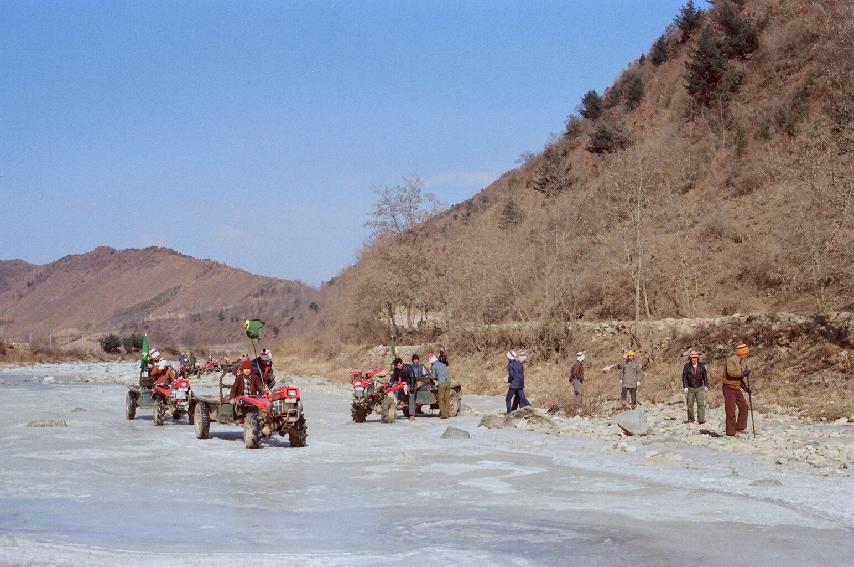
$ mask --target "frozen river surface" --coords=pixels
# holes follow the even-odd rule
[[[186,419],[154,428],[150,412],[141,410],[133,422],[123,416],[124,386],[107,383],[25,383],[33,377],[6,372],[0,386],[0,455],[0,564],[19,565],[363,565],[367,564],[600,565],[850,565],[854,530],[846,518],[823,512],[822,506],[798,506],[779,496],[789,491],[803,491],[804,479],[777,475],[772,478],[759,466],[735,461],[729,474],[758,489],[739,492],[722,480],[717,491],[716,469],[705,470],[707,455],[697,455],[694,466],[675,469],[640,467],[634,455],[601,450],[601,443],[515,430],[478,429],[478,415],[443,421],[433,417],[384,425],[373,415],[366,424],[354,424],[349,417],[349,393],[343,388],[309,380],[301,381],[309,427],[308,447],[291,449],[286,439],[270,438],[259,451],[244,449],[241,429],[212,424],[212,439],[197,441]],[[853,506],[850,478],[823,485],[820,478],[813,485],[817,492],[832,490]],[[502,399],[468,397],[463,401],[481,410],[501,408]],[[439,437],[449,424],[469,431],[472,439],[450,440]],[[66,427],[27,427],[32,420],[65,420]]]

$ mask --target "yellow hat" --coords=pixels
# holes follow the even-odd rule
[[[626,357],[633,357],[635,356],[635,352],[630,350],[626,352]]]

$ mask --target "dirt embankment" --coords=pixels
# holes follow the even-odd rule
[[[531,333],[521,325],[490,327],[483,349],[463,352],[453,344],[437,343],[398,348],[404,358],[415,352],[423,354],[443,347],[450,355],[452,376],[468,393],[500,394],[506,390],[506,350],[527,348],[530,357],[526,370],[527,397],[538,407],[556,407],[585,415],[607,414],[620,394],[619,369],[624,352],[631,347],[643,363],[644,375],[638,394],[642,401],[665,402],[681,391],[681,371],[691,348],[701,352],[710,374],[710,389],[706,402],[713,408],[721,405],[720,384],[724,362],[739,340],[751,346],[749,361],[755,406],[760,410],[773,404],[811,418],[832,420],[854,414],[854,314],[845,312],[810,316],[787,313],[739,315],[727,317],[646,321],[638,323],[621,321],[567,323],[555,342],[530,346]],[[344,381],[351,370],[390,365],[389,347],[375,345],[346,348],[333,357],[316,357],[307,352],[296,352],[285,343],[276,366],[299,374],[313,374]],[[575,401],[567,376],[576,351],[587,351],[584,402]]]

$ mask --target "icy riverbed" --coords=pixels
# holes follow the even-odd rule
[[[280,438],[268,439],[261,450],[245,450],[240,429],[212,424],[212,439],[197,441],[186,419],[157,428],[145,410],[130,422],[123,415],[124,384],[135,380],[134,366],[100,364],[0,369],[2,474],[0,478],[0,564],[101,565],[270,565],[277,564],[336,565],[390,564],[613,565],[847,565],[854,551],[854,482],[850,476],[817,476],[804,467],[777,465],[754,454],[679,443],[679,436],[668,434],[665,450],[653,443],[655,436],[621,440],[563,430],[549,435],[531,430],[478,428],[480,414],[446,420],[423,418],[386,425],[373,416],[363,425],[350,421],[348,388],[314,379],[294,378],[302,389],[309,427],[308,447],[296,449]],[[464,396],[464,402],[481,414],[501,410],[503,398]],[[450,440],[439,437],[449,424],[469,431],[472,439]],[[211,386],[212,376],[199,382]]]

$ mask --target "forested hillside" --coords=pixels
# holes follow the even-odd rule
[[[324,290],[335,309],[325,333],[345,342],[379,340],[392,332],[401,334],[427,314],[435,319],[428,332],[445,333],[472,325],[499,323],[713,316],[747,312],[851,310],[854,305],[852,222],[854,182],[854,9],[849,1],[718,1],[708,13],[687,4],[647,53],[639,56],[604,94],[590,91],[567,118],[563,134],[469,200],[422,223],[418,215],[402,215],[425,204],[417,181],[389,188],[372,221],[380,230],[356,263]]]
[[[388,362],[364,357],[365,346],[386,343],[393,334],[400,342],[447,349],[459,358],[454,373],[470,391],[500,391],[504,349],[525,347],[532,353],[529,385],[539,405],[561,398],[566,369],[576,350],[588,350],[590,364],[613,369],[625,348],[637,349],[651,376],[646,392],[661,400],[680,388],[673,376],[682,368],[680,354],[697,345],[716,369],[738,339],[755,347],[754,361],[764,369],[758,386],[776,383],[765,400],[793,404],[818,416],[848,411],[854,401],[851,383],[854,297],[854,8],[850,1],[722,0],[704,12],[689,1],[647,53],[639,55],[603,94],[590,90],[581,101],[568,101],[565,128],[538,153],[521,156],[521,164],[468,200],[436,214],[417,179],[386,187],[368,224],[376,231],[357,262],[324,287],[319,322],[293,350],[322,360],[345,351],[327,368]],[[605,381],[586,401],[599,408],[612,393]],[[684,318],[689,325],[646,324],[666,318]],[[594,330],[598,321],[610,321],[607,333]],[[826,399],[826,388],[839,395]]]

